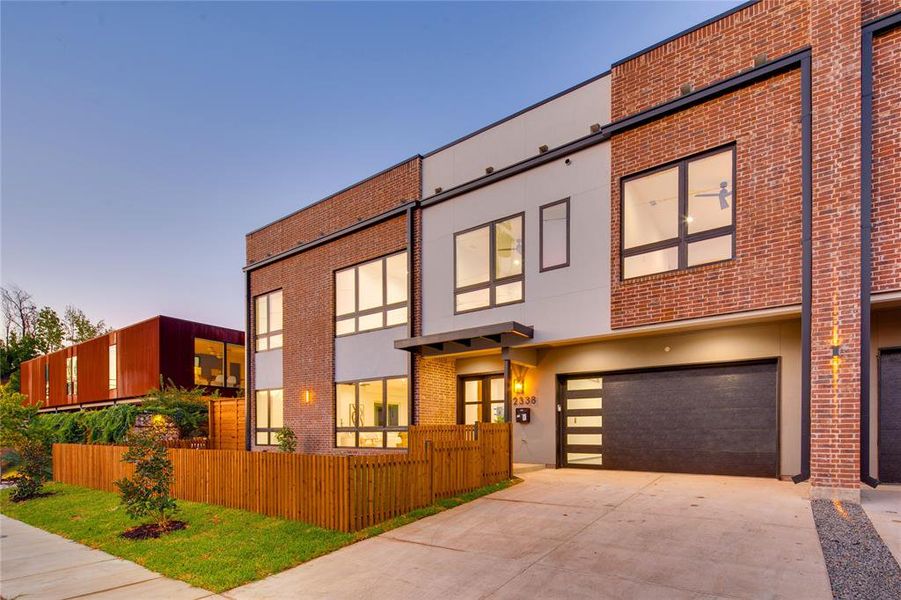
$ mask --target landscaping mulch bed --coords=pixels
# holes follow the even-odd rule
[[[834,597],[840,599],[901,600],[901,568],[873,526],[862,508],[857,504],[821,499],[812,500],[813,514],[820,540]]]
[[[168,532],[186,529],[187,523],[183,521],[171,520],[161,526],[157,524],[145,524],[131,528],[122,533],[121,537],[128,539],[134,540],[155,539]]]

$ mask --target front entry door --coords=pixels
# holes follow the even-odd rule
[[[498,423],[507,421],[506,407],[504,389],[504,375],[473,376],[461,377],[461,398],[458,414],[458,422],[464,424],[471,424],[478,422]]]
[[[576,377],[565,379],[561,385],[558,408],[562,436],[559,461],[561,467],[601,468],[602,464],[602,428],[603,424],[602,407],[602,377]]]

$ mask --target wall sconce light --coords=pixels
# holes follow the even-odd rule
[[[312,403],[313,395],[311,390],[308,389],[301,392],[301,403],[307,405]]]
[[[513,386],[513,392],[516,394],[522,394],[524,390],[524,381],[521,379],[514,379]]]

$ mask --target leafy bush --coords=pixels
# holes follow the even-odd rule
[[[129,404],[123,404],[95,410],[86,410],[67,412],[43,414],[39,416],[54,443],[93,443],[110,444],[121,443],[134,423],[140,410],[137,406]]]
[[[276,432],[276,441],[279,448],[282,452],[289,453],[294,453],[296,449],[297,441],[296,435],[292,429],[286,426]]]
[[[10,497],[15,501],[27,500],[40,494],[44,483],[50,478],[51,452],[50,438],[37,417],[39,405],[28,405],[26,396],[11,389],[3,384],[0,388],[0,442],[4,446],[11,447],[18,456],[18,479],[16,487]]]
[[[203,397],[203,390],[199,388],[188,390],[176,386],[170,381],[169,385],[162,385],[160,389],[149,392],[141,404],[141,411],[170,417],[178,428],[180,437],[185,438],[197,437],[203,435],[208,421],[208,406]]]
[[[128,449],[123,455],[122,460],[135,465],[135,472],[133,477],[120,479],[115,482],[121,493],[121,502],[129,516],[135,519],[140,519],[151,515],[158,527],[164,528],[170,517],[178,508],[176,502],[170,495],[170,488],[173,478],[173,466],[168,457],[167,449],[159,432],[151,429],[129,434],[127,439]]]

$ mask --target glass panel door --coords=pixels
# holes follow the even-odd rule
[[[602,467],[603,425],[603,402],[602,395],[603,381],[601,377],[574,377],[565,380],[560,401],[561,425],[561,462],[563,467],[598,468]]]
[[[461,378],[461,390],[462,396],[458,421],[464,424],[472,424],[476,422],[501,423],[508,420],[505,398],[505,383],[503,375],[481,375],[477,376],[469,376]]]

